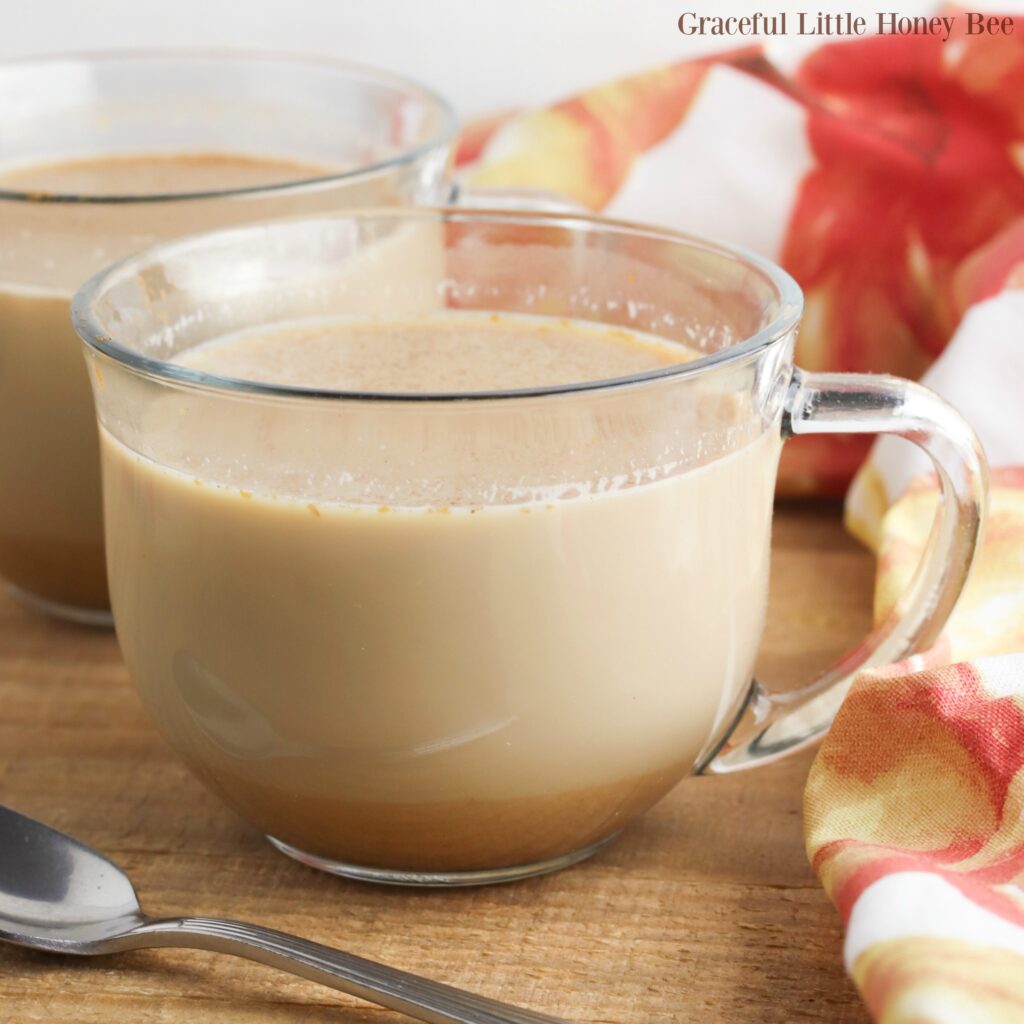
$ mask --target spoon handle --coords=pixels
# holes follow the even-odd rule
[[[565,1021],[471,993],[279,931],[251,924],[218,919],[192,917],[149,920],[132,931],[133,938],[142,939],[138,946],[184,947],[227,953],[274,967],[432,1024],[566,1024]]]

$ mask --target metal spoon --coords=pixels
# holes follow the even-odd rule
[[[63,833],[0,805],[0,939],[40,951],[77,955],[99,955],[141,948],[184,947],[231,954],[277,968],[433,1024],[565,1024],[557,1019],[473,994],[272,929],[234,921],[206,918],[152,918],[143,914],[131,882],[119,868],[97,852]]]

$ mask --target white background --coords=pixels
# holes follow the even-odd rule
[[[710,15],[809,11],[835,11],[871,15],[882,9],[908,14],[934,13],[940,6],[930,0],[855,0],[796,3],[774,0],[0,0],[0,57],[67,50],[172,45],[226,46],[304,51],[355,59],[416,77],[446,94],[465,116],[558,99],[585,86],[656,64],[744,44],[744,39],[684,38],[675,26],[683,10]],[[1024,10],[1024,0],[978,0],[980,9]],[[802,41],[789,38],[782,49],[796,50]]]

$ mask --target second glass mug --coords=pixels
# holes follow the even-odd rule
[[[822,735],[856,670],[897,660],[935,640],[965,582],[981,528],[987,478],[976,436],[954,410],[918,384],[886,376],[803,373],[791,361],[802,306],[799,288],[782,270],[756,257],[670,232],[583,216],[448,210],[357,211],[206,234],[157,246],[98,275],[74,299],[74,321],[86,347],[102,437],[107,542],[115,623],[129,669],[158,727],[204,782],[290,856],[341,875],[397,883],[447,885],[509,880],[566,866],[594,852],[689,773],[733,771],[779,757]],[[752,678],[766,606],[774,476],[785,438],[819,432],[889,433],[911,439],[932,457],[943,494],[928,550],[907,593],[892,614],[830,672],[796,692],[775,694]],[[193,348],[240,330],[313,318],[447,317],[529,315],[557,329],[562,318],[639,331],[688,346],[698,358],[625,378],[482,393],[365,393],[306,389],[212,375],[173,361]]]
[[[89,388],[67,312],[71,294],[85,279],[111,261],[163,238],[249,221],[357,206],[447,202],[453,193],[448,173],[457,126],[453,110],[434,93],[396,76],[340,62],[266,54],[190,51],[139,51],[37,58],[0,62],[0,171],[83,158],[164,155],[226,154],[308,166],[286,180],[184,191],[170,182],[166,194],[61,193],[34,186],[30,174],[21,185],[0,182],[0,526],[0,573],[25,599],[54,614],[96,624],[110,622],[102,538],[99,460]]]

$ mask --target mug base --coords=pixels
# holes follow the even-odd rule
[[[112,629],[114,624],[110,609],[100,608],[94,609],[65,604],[49,600],[24,590],[13,584],[8,584],[9,591],[22,603],[35,610],[51,617],[79,624],[97,628]]]
[[[372,867],[345,863],[307,853],[269,835],[265,837],[276,849],[303,864],[344,878],[395,886],[449,888],[485,885],[515,881],[557,871],[585,860],[616,838],[620,833],[616,832],[584,848],[546,860],[524,865],[478,870],[442,872],[418,871]]]

